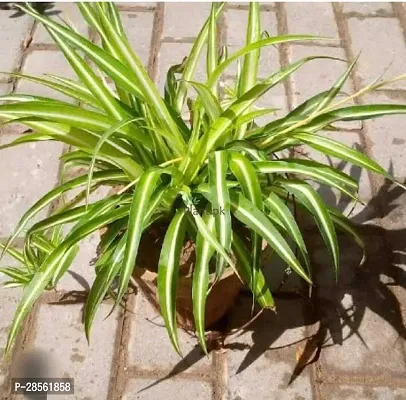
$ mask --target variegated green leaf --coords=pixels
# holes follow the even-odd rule
[[[213,152],[213,156],[209,162],[209,181],[212,197],[212,207],[211,211],[215,216],[216,228],[216,232],[220,245],[224,248],[226,252],[229,252],[231,248],[231,224],[230,203],[228,189],[226,183],[226,178],[228,167],[228,153],[224,151]],[[216,273],[217,280],[221,277],[224,271],[225,266],[224,259],[220,256],[217,258]]]
[[[181,355],[181,352],[178,341],[176,318],[176,304],[177,284],[181,250],[183,245],[185,233],[187,209],[181,208],[175,214],[171,222],[165,235],[158,266],[158,288],[160,309],[165,322],[165,325],[173,345],[177,352]]]

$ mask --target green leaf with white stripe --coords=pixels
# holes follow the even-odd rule
[[[177,211],[172,219],[164,238],[158,266],[158,286],[159,302],[161,313],[165,322],[165,325],[172,343],[176,351],[181,355],[181,351],[179,345],[177,332],[176,313],[176,304],[177,284],[179,271],[180,255],[185,236],[187,211],[184,207]]]
[[[193,311],[196,333],[202,348],[207,355],[207,348],[205,336],[205,319],[206,303],[209,281],[209,264],[215,250],[206,239],[198,231],[196,242],[196,262],[193,274],[192,293],[193,307]],[[211,232],[215,235],[215,216],[209,211],[204,215],[203,220]]]
[[[274,309],[275,306],[273,297],[268,287],[264,276],[261,270],[258,271],[256,282],[256,286],[252,286],[254,280],[252,276],[252,261],[251,256],[243,241],[239,238],[237,233],[233,231],[233,238],[232,247],[234,254],[237,259],[237,267],[244,280],[254,294],[255,299],[261,307],[265,308]]]
[[[239,91],[238,95],[239,97],[245,93],[255,85],[257,81],[258,68],[260,53],[260,48],[257,49],[246,54],[244,59],[243,67],[238,86]],[[249,6],[248,23],[246,38],[246,46],[261,40],[261,21],[260,23],[261,16],[259,3],[255,2],[251,2]],[[237,130],[234,137],[238,140],[244,137],[246,130],[246,125],[242,125]]]
[[[297,223],[288,206],[283,202],[281,198],[274,193],[270,192],[264,196],[264,204],[266,208],[280,220],[289,235],[296,243],[306,265],[310,275],[310,261],[307,249],[303,238]]]
[[[251,203],[261,211],[263,211],[262,193],[259,181],[255,170],[251,162],[246,157],[239,153],[235,152],[230,152],[229,166],[240,185],[243,193],[250,201]],[[257,277],[260,269],[262,246],[262,237],[253,230],[251,233],[252,266],[252,287],[257,287]]]
[[[357,193],[358,189],[358,184],[352,177],[332,167],[314,161],[297,159],[294,160],[287,159],[255,162],[253,164],[259,172],[267,174],[272,174],[291,173],[304,175],[322,183],[338,189],[352,198],[358,201]]]
[[[214,152],[209,162],[209,183],[212,196],[212,212],[215,216],[216,226],[216,232],[220,245],[224,248],[226,252],[230,252],[232,236],[231,230],[232,228],[231,224],[230,203],[228,190],[226,182],[226,178],[228,167],[228,152],[224,151]],[[217,259],[216,270],[216,278],[219,279],[222,275],[224,271],[225,265],[224,259],[218,255]]]
[[[135,263],[142,234],[144,230],[144,218],[147,211],[150,199],[161,175],[169,171],[162,168],[154,167],[146,171],[140,178],[135,190],[132,201],[127,230],[127,243],[125,249],[124,257],[122,265],[122,270],[120,276],[118,292],[116,300],[116,305],[119,304],[127,288],[132,273],[135,267]]]
[[[325,203],[318,193],[308,184],[302,181],[292,179],[286,180],[282,179],[278,179],[279,184],[287,191],[295,196],[296,200],[309,210],[309,211],[314,217],[324,240],[331,255],[337,279],[338,279],[339,269],[339,251],[338,242],[334,225]]]

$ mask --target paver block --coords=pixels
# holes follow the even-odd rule
[[[234,399],[249,400],[255,398],[267,400],[279,399],[286,400],[294,398],[312,399],[311,385],[309,371],[305,370],[289,385],[295,366],[297,345],[289,345],[303,338],[306,321],[303,312],[303,303],[294,301],[276,299],[277,314],[270,311],[264,312],[258,320],[248,327],[247,331],[241,335],[226,342],[228,357],[228,399]],[[251,299],[249,295],[243,304],[237,304],[236,310],[232,317],[234,325],[238,326],[250,319]],[[275,347],[286,347],[272,350]]]
[[[26,16],[15,18],[11,18],[12,15],[16,13],[16,10],[0,10],[0,32],[2,32],[0,40],[0,71],[4,71],[6,72],[13,71],[17,66],[21,57],[21,52],[24,41],[28,36],[33,23],[32,19]]]
[[[197,371],[202,374],[208,374],[211,362],[211,358],[205,356],[198,343],[196,338],[192,337],[180,328],[178,330],[180,346],[185,358],[180,358],[174,349],[167,334],[162,318],[142,294],[136,296],[136,308],[135,312],[136,316],[132,318],[129,351],[129,364],[134,365],[139,369],[170,372],[172,370],[179,372],[193,372]]]
[[[348,21],[349,32],[352,39],[352,50],[354,54],[362,53],[359,59],[357,69],[357,73],[361,79],[364,86],[372,82],[382,74],[388,68],[385,74],[385,78],[396,77],[405,73],[406,55],[406,50],[400,25],[398,19],[384,18],[373,18],[359,19],[353,18]],[[406,84],[404,79],[387,86],[389,88],[406,88]],[[379,38],[379,45],[377,45],[377,38]]]
[[[136,1],[138,2],[130,2],[132,3],[126,2],[115,2],[116,6],[120,9],[119,10],[124,8],[126,10],[131,9],[144,8],[149,10],[150,9],[154,9],[152,8],[156,7],[156,3],[150,2],[140,2]]]
[[[6,83],[2,84],[0,84],[0,95],[8,94],[9,93],[11,89],[11,85],[10,85]]]
[[[400,400],[406,398],[406,390],[401,388],[380,387],[376,387],[353,385],[346,385],[323,385],[323,392],[327,395],[329,400],[355,400],[353,399],[362,400]]]
[[[310,61],[302,66],[291,75],[293,90],[293,105],[297,106],[317,94],[330,89],[342,75],[348,67],[348,64],[339,60],[327,59],[316,59]],[[338,58],[342,60],[346,58],[344,50],[340,48],[315,47],[296,45],[289,45],[290,62],[292,63],[310,56],[325,56]],[[338,122],[334,126],[345,129],[360,129],[362,126],[360,121]],[[349,78],[342,88],[342,92],[347,96],[353,93],[352,81]],[[345,96],[337,96],[335,102],[342,100]],[[342,105],[342,107],[346,106],[353,105],[353,101]]]
[[[37,331],[32,348],[42,352],[54,377],[70,377],[75,379],[75,398],[94,400],[107,400],[107,394],[115,345],[115,337],[119,312],[114,312],[107,320],[103,320],[114,304],[103,303],[97,313],[91,332],[90,345],[87,343],[82,322],[82,312],[83,304],[69,305],[42,305],[39,311],[37,322]]]
[[[188,56],[192,47],[192,44],[186,43],[163,43],[160,51],[157,84],[161,94],[163,95],[166,76],[169,69],[173,65],[182,63],[184,57]],[[193,80],[196,81],[205,83],[207,78],[206,73],[205,57],[201,57],[196,68]],[[190,87],[189,93],[190,97],[195,97],[195,91]]]
[[[153,12],[122,12],[121,16],[124,28],[132,48],[145,66],[148,66],[150,50],[154,16]]]
[[[62,150],[62,145],[58,143],[44,142],[27,144],[2,150],[0,160],[0,180],[8,183],[0,193],[0,201],[1,207],[0,216],[0,237],[5,237],[10,235],[15,228],[17,223],[27,209],[36,201],[54,187],[58,178],[59,160]],[[0,135],[0,145],[5,144],[16,138],[14,135]],[[38,214],[32,221],[36,221],[41,217],[43,218],[46,214],[46,209]]]
[[[343,12],[354,12],[365,15],[365,16],[369,16],[373,15],[373,16],[391,13],[393,13],[392,6],[391,8],[391,3],[387,2],[343,2]]]
[[[60,17],[64,20],[70,25],[79,33],[83,36],[88,37],[89,30],[87,24],[84,20],[76,4],[72,2],[70,3],[54,3],[52,9],[48,12],[55,15],[50,15],[56,22],[60,22]],[[54,44],[54,41],[42,24],[39,23],[35,32],[33,42],[35,44]]]
[[[164,14],[164,24],[162,38],[173,38],[177,39],[182,38],[192,38],[197,36],[201,28],[209,16],[211,7],[211,4],[207,2],[193,3],[165,3]]]
[[[406,115],[392,115],[365,121],[368,137],[372,144],[372,150],[375,160],[386,170],[396,177],[403,181],[406,177],[406,157],[405,153],[406,133],[405,129]],[[390,98],[384,94],[375,92],[365,97],[365,104],[373,103],[384,104],[404,103],[404,99]]]
[[[158,379],[131,379],[127,385],[126,392],[123,397],[123,400],[153,400],[166,398],[166,399],[189,400],[193,398],[205,400],[210,400],[211,398],[212,389],[209,383],[201,381],[181,379],[182,378],[173,378],[167,381],[159,382]],[[154,383],[158,383],[155,386]]]
[[[309,34],[334,38],[338,38],[338,32],[331,3],[324,3],[285,3],[289,34]],[[329,44],[333,44],[335,43],[330,41]]]
[[[225,14],[227,26],[227,44],[229,47],[229,52],[230,54],[242,48],[246,45],[246,29],[248,21],[248,11],[244,10],[227,10]],[[261,55],[258,70],[258,76],[261,78],[265,78],[280,69],[279,56],[278,48],[275,46],[266,46],[261,49]],[[261,31],[267,31],[270,36],[277,36],[277,22],[275,13],[270,11],[263,11],[261,14]],[[227,69],[227,74],[236,74],[237,70],[237,62],[233,62]],[[242,68],[244,58],[240,57],[241,67]]]
[[[61,52],[57,51],[43,51],[35,51],[29,54],[25,62],[23,72],[26,74],[35,76],[45,78],[44,74],[54,74],[65,78],[76,79],[76,75],[70,65]],[[59,93],[54,90],[44,86],[21,79],[20,78],[17,88],[17,92],[26,94],[44,96],[54,98],[59,100],[73,102],[70,98]]]
[[[342,294],[341,302],[345,319],[340,321],[342,325],[338,324],[338,319],[330,315],[331,324],[329,328],[332,336],[326,342],[321,354],[322,371],[329,376],[335,373],[354,374],[359,373],[365,375],[375,376],[401,377],[405,375],[406,369],[404,354],[404,328],[402,328],[402,316],[400,310],[395,310],[399,306],[389,288],[379,282],[377,278],[370,278],[370,282],[364,283],[362,288],[353,288]],[[359,280],[363,279],[368,280],[368,275],[364,274]],[[340,314],[339,308],[336,313]]]
[[[22,288],[6,288],[0,287],[0,313],[1,317],[0,322],[0,391],[3,384],[5,384],[5,377],[8,371],[9,361],[3,358],[6,344],[8,332],[13,319],[15,310],[22,295]],[[11,257],[6,254],[2,259],[0,265],[2,267],[18,266],[18,263]],[[0,284],[2,284],[8,280],[6,276],[0,273]]]

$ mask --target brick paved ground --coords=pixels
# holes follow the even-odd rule
[[[406,196],[398,189],[353,168],[351,174],[360,179],[362,196],[368,204],[355,210],[354,221],[367,223],[363,229],[368,247],[368,260],[364,271],[355,273],[360,254],[347,238],[341,238],[343,272],[339,285],[334,285],[328,268],[329,263],[319,237],[308,234],[319,285],[310,302],[288,294],[277,296],[278,315],[266,313],[241,336],[227,339],[224,348],[213,352],[207,359],[187,334],[181,334],[186,359],[180,360],[170,347],[160,319],[140,293],[128,296],[125,310],[118,311],[107,321],[102,320],[109,309],[109,303],[103,306],[94,327],[91,343],[87,345],[81,323],[81,310],[85,291],[93,277],[89,262],[93,258],[98,240],[97,235],[85,241],[71,274],[62,281],[58,291],[45,295],[28,320],[11,361],[0,361],[0,395],[9,400],[9,379],[21,353],[35,350],[46,355],[46,366],[37,365],[34,373],[47,375],[45,366],[56,376],[70,376],[76,379],[76,399],[88,400],[149,399],[212,399],[249,400],[254,399],[301,400],[406,399],[405,303]],[[265,49],[260,69],[263,77],[271,69],[310,54],[323,54],[352,59],[362,50],[362,56],[345,91],[352,92],[376,77],[389,66],[388,75],[404,74],[406,67],[406,6],[401,3],[275,3],[262,5],[263,28],[271,34],[310,33],[336,37],[336,41],[290,45]],[[208,3],[190,4],[120,3],[120,8],[131,42],[161,89],[168,65],[183,60],[208,13]],[[57,182],[59,171],[58,159],[64,149],[58,144],[43,143],[2,151],[0,157],[0,239],[6,238],[25,209]],[[1,10],[0,15],[0,71],[22,71],[29,74],[54,73],[70,77],[73,73],[44,30],[27,17],[9,18],[13,12]],[[335,136],[347,144],[358,145],[401,179],[406,177],[405,140],[405,118],[388,117],[373,122],[346,124]],[[330,61],[321,61],[304,67],[263,99],[261,105],[288,110],[315,93],[328,88],[342,71],[345,65]],[[219,25],[222,43],[229,43],[230,51],[243,43],[247,11],[247,3],[230,3]],[[20,292],[16,290],[1,290],[0,295],[0,349],[4,346],[7,332]],[[356,102],[406,102],[406,80]],[[0,75],[0,93],[25,92],[45,94],[46,90],[30,83],[12,80]],[[229,321],[229,328],[241,325],[250,311],[250,297],[242,296]],[[80,32],[89,34],[71,4],[60,4],[55,8],[63,9]],[[21,133],[21,129],[2,128],[0,144],[10,141]],[[324,196],[343,210],[349,205],[333,193],[320,188]],[[313,363],[303,370],[296,360],[301,355]],[[280,275],[281,267],[273,266],[273,277]],[[204,78],[204,60],[197,76]],[[297,282],[293,281],[287,285],[292,290]]]

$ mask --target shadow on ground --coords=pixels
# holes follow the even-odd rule
[[[403,322],[401,305],[392,288],[406,289],[406,228],[397,228],[400,220],[405,211],[401,209],[406,197],[404,190],[388,181],[381,188],[378,195],[370,201],[362,211],[352,216],[353,223],[363,222],[358,228],[364,237],[366,248],[366,261],[361,266],[362,250],[347,236],[339,234],[340,249],[342,254],[340,276],[336,284],[332,265],[322,240],[311,228],[307,234],[308,249],[312,252],[313,278],[315,284],[310,293],[307,288],[284,285],[274,292],[277,314],[269,310],[265,311],[248,326],[243,329],[239,329],[252,318],[252,295],[246,292],[239,299],[230,315],[219,324],[218,331],[209,338],[213,349],[223,348],[233,352],[241,352],[241,361],[235,373],[240,374],[266,353],[287,348],[293,348],[293,362],[289,384],[293,383],[307,366],[317,361],[324,348],[340,345],[355,335],[365,348],[369,349],[367,340],[365,340],[359,330],[366,314],[370,311],[388,323],[401,341],[406,341],[406,328]],[[198,345],[182,359],[168,375],[151,386],[185,371],[204,356]],[[348,209],[349,200],[344,198],[336,198],[334,193],[330,193],[322,188],[323,197],[329,199],[330,204],[341,210]],[[286,338],[286,331],[301,331],[300,337]],[[372,223],[378,219],[387,222],[383,225],[392,227],[386,229]],[[356,179],[360,171],[356,168],[350,172]],[[284,270],[274,273],[280,279]],[[227,333],[237,331],[234,335],[227,337]],[[344,300],[351,298],[351,304]]]
[[[29,3],[32,7],[42,14],[49,16],[56,15],[60,14],[60,11],[54,9],[55,4],[51,2],[44,3],[46,2],[32,2],[34,3]],[[24,4],[26,3],[10,2],[5,2],[0,4],[0,10],[16,10],[9,18],[16,18],[21,17],[25,15],[25,13],[19,10],[14,4]]]

